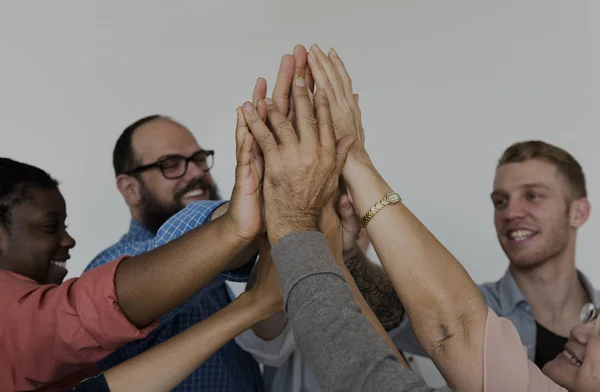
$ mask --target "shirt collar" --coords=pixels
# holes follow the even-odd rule
[[[499,293],[501,309],[504,316],[512,312],[519,304],[523,302],[527,303],[527,300],[518,286],[509,268],[499,282]],[[600,306],[600,297],[599,293],[595,291],[591,283],[585,275],[578,270],[577,269],[578,277],[584,288],[596,306]]]
[[[151,239],[154,237],[154,234],[143,225],[142,223],[132,219],[130,223],[129,231],[123,236],[129,241],[143,241]]]

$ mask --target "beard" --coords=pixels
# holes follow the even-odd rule
[[[182,200],[183,195],[188,192],[195,189],[201,188],[209,191],[209,196],[208,200],[221,200],[220,193],[215,183],[208,183],[201,177],[190,182],[187,186],[176,193],[172,201],[168,202],[164,202],[158,199],[150,190],[142,180],[141,182],[141,223],[150,231],[155,235],[160,227],[171,217],[186,207],[186,205]]]
[[[522,270],[528,270],[533,269],[541,265],[563,253],[569,245],[570,229],[568,222],[568,213],[547,232],[541,233],[544,237],[541,242],[539,238],[533,239],[540,242],[534,249],[529,249],[526,251],[516,252],[512,251],[507,245],[501,242],[501,245],[510,262],[511,267]]]

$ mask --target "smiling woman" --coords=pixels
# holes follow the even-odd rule
[[[8,270],[30,278],[41,284],[61,284],[67,273],[66,262],[69,258],[69,250],[75,246],[75,241],[66,231],[66,203],[58,188],[58,182],[40,168],[0,157],[0,269]]]

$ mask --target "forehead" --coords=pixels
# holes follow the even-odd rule
[[[58,189],[48,189],[32,188],[27,191],[27,196],[24,200],[13,207],[11,213],[11,219],[14,224],[20,221],[56,216],[66,218],[66,204],[62,195]]]
[[[497,168],[494,183],[494,190],[509,192],[528,185],[538,184],[543,185],[551,189],[566,189],[567,185],[554,164],[541,160],[533,159],[522,162],[511,163],[505,164]]]
[[[200,148],[196,140],[190,131],[178,123],[168,119],[156,119],[139,127],[134,133],[132,139],[132,144],[135,155],[143,164],[151,163],[167,155],[179,155],[188,156],[199,150]]]

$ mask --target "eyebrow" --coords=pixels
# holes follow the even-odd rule
[[[519,189],[530,189],[541,188],[547,190],[550,188],[546,185],[542,183],[527,183],[519,186]],[[502,190],[495,190],[491,193],[491,197],[496,196],[502,195],[506,195],[508,193]]]

